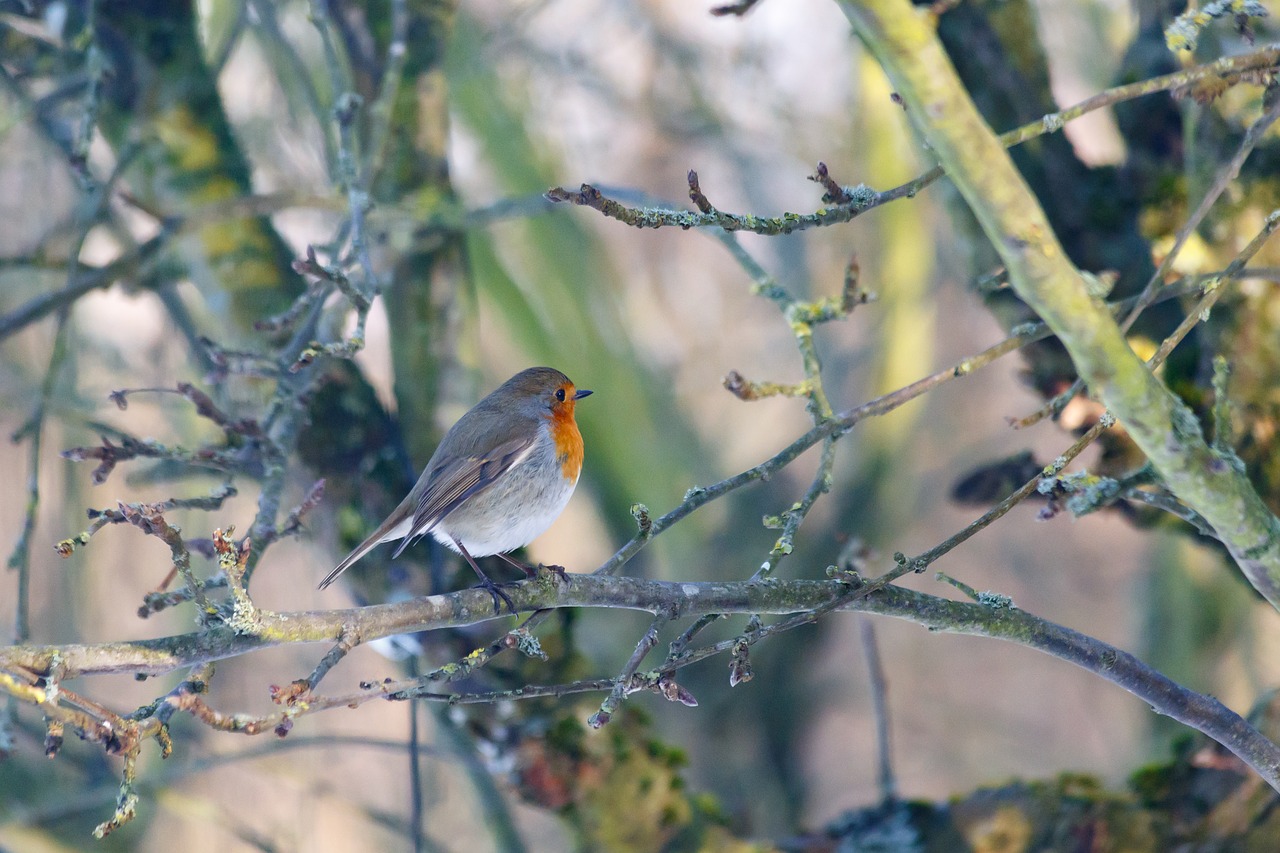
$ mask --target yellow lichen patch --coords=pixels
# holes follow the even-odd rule
[[[1002,806],[986,819],[976,822],[966,829],[966,839],[975,853],[1020,853],[1029,849],[1032,832],[1032,823],[1021,810],[1012,806]]]
[[[254,229],[246,228],[247,220],[225,220],[210,224],[200,229],[200,239],[210,257],[224,256],[244,251],[244,242],[246,238],[252,238]]]
[[[1157,351],[1159,347],[1158,343],[1149,337],[1144,335],[1133,335],[1128,338],[1131,347],[1136,354],[1145,361],[1150,359]]]
[[[21,700],[35,704],[44,703],[48,698],[46,692],[41,688],[22,683],[6,673],[0,671],[0,689],[9,694]]]
[[[1194,232],[1188,238],[1175,259],[1170,271],[1173,276],[1193,275],[1209,271],[1217,267],[1218,262],[1210,248],[1203,238]],[[1176,237],[1172,234],[1167,234],[1153,241],[1153,256],[1160,263],[1173,247]]]
[[[159,138],[167,150],[172,153],[175,165],[183,172],[212,169],[219,163],[221,155],[216,137],[208,131],[204,124],[194,119],[188,107],[183,103],[155,116],[154,127]]]
[[[277,268],[264,257],[249,258],[245,257],[233,258],[227,257],[222,259],[215,259],[220,276],[220,282],[225,289],[233,293],[276,286],[280,282]]]

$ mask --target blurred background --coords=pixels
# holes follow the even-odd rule
[[[587,454],[582,484],[563,517],[528,549],[528,558],[590,572],[633,534],[632,503],[665,513],[686,494],[767,459],[811,425],[800,399],[739,400],[721,387],[725,374],[792,383],[804,377],[789,324],[714,237],[693,231],[632,229],[585,209],[547,205],[540,193],[589,182],[623,199],[686,206],[688,169],[718,209],[773,215],[822,207],[817,161],[841,183],[893,188],[932,166],[880,72],[831,0],[766,0],[744,17],[709,15],[710,3],[588,0],[333,4],[336,67],[304,2],[0,3],[0,315],[62,290],[89,268],[120,261],[122,270],[28,323],[4,329],[0,461],[0,553],[28,554],[32,643],[132,640],[193,630],[192,610],[179,607],[139,620],[136,608],[172,565],[164,545],[126,526],[107,527],[67,560],[52,545],[86,528],[86,508],[208,494],[222,477],[164,462],[127,462],[94,486],[91,466],[58,455],[117,431],[193,448],[222,438],[177,395],[135,395],[121,412],[108,392],[194,382],[239,416],[260,416],[271,381],[211,364],[205,335],[226,351],[269,352],[273,340],[253,323],[283,310],[305,285],[287,266],[309,246],[341,246],[349,235],[333,107],[337,66],[362,98],[354,131],[370,200],[366,238],[385,296],[374,303],[357,369],[323,364],[282,505],[296,505],[319,475],[330,488],[300,537],[273,545],[252,579],[255,603],[271,610],[329,609],[471,583],[430,546],[371,556],[325,593],[315,582],[398,502],[445,428],[482,395],[525,365],[550,363],[596,394],[578,408]],[[428,849],[563,849],[591,838],[602,849],[654,849],[670,835],[614,838],[582,828],[614,808],[681,805],[741,839],[783,839],[877,802],[875,721],[859,616],[837,615],[755,647],[755,680],[730,689],[723,657],[683,671],[697,709],[635,694],[630,716],[600,733],[572,732],[579,764],[552,785],[534,774],[602,697],[455,711],[380,702],[303,718],[285,740],[218,734],[178,715],[173,758],[142,749],[139,816],[95,850],[410,849],[419,794]],[[1041,616],[1117,645],[1242,713],[1280,678],[1280,622],[1220,556],[1171,524],[1121,510],[1037,520],[1042,504],[1024,504],[934,567]],[[1045,655],[996,641],[933,634],[905,621],[875,621],[886,679],[899,794],[933,801],[1006,780],[1084,773],[1117,787],[1143,763],[1164,759],[1180,730],[1116,687]],[[979,290],[998,264],[943,181],[844,225],[780,237],[740,236],[741,246],[797,297],[837,295],[852,256],[875,300],[814,333],[832,405],[845,410],[998,343],[1023,314],[1004,294]],[[1072,378],[1052,346],[1010,356],[857,429],[839,445],[833,489],[812,511],[780,576],[819,578],[852,543],[870,548],[869,575],[948,538],[1021,481],[952,497],[974,469],[1029,450],[1040,465],[1062,453],[1087,414],[1011,429]],[[1259,87],[1238,86],[1212,102],[1162,95],[1093,113],[1016,155],[1079,265],[1118,274],[1117,295],[1136,293],[1259,107]],[[1205,35],[1195,55],[1174,56],[1161,44],[1174,2],[968,2],[944,15],[942,34],[989,122],[1000,132],[1115,85],[1249,48],[1228,21]],[[114,806],[121,764],[96,746],[70,742],[53,762],[43,758],[41,719],[18,707],[8,758],[0,764],[0,849],[82,849]],[[759,522],[799,499],[818,465],[814,450],[779,475],[710,505],[649,546],[624,572],[662,579],[746,579],[777,537]],[[1273,506],[1274,284],[1244,281],[1166,378],[1192,402],[1203,403],[1212,353],[1251,360],[1238,385],[1242,450]],[[616,675],[650,621],[643,613],[584,612],[559,616],[543,630],[551,662],[509,662],[487,677],[500,685]],[[1177,264],[1184,274],[1221,269],[1252,236],[1274,201],[1274,133]],[[219,664],[209,702],[226,713],[270,713],[268,687],[307,675],[323,648],[278,649]],[[252,523],[258,490],[244,477],[219,511],[169,513],[191,538]],[[68,685],[123,713],[157,698],[182,675],[142,682],[107,676]],[[321,693],[406,674],[407,665],[360,646],[325,681]],[[501,622],[422,640],[421,670],[442,664],[499,635]],[[18,571],[0,571],[0,636],[17,636]],[[1082,466],[1120,471],[1131,459],[1119,443],[1085,455]],[[330,337],[353,330],[351,314],[335,296],[323,321]],[[1135,338],[1158,341],[1180,314],[1173,303]],[[401,11],[408,19],[404,63],[386,60]],[[902,582],[935,595],[957,594],[928,573]],[[407,742],[415,713],[421,777],[415,782]],[[39,498],[30,537],[22,541],[34,476]],[[744,621],[724,620],[707,638],[733,637]],[[661,796],[634,779],[668,779]],[[187,220],[168,238],[165,216]]]

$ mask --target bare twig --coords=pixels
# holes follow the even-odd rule
[[[199,610],[202,624],[217,613],[206,595],[202,584],[195,576],[190,565],[190,554],[179,530],[168,523],[155,505],[131,505],[121,504],[120,509],[126,520],[144,532],[158,537],[169,546],[175,568],[182,577],[187,589]]]
[[[659,631],[671,618],[665,613],[661,613],[656,616],[648,629],[642,637],[620,674],[614,680],[614,686],[598,711],[588,719],[588,724],[593,728],[600,728],[607,724],[621,706],[631,684],[632,679],[643,660],[657,643]]]
[[[710,625],[722,618],[725,614],[712,613],[703,616],[695,621],[670,644],[667,660],[668,663],[674,662],[683,656],[695,637]]]
[[[117,524],[130,522],[130,518],[124,509],[128,507],[132,513],[141,513],[147,511],[166,512],[173,509],[195,509],[214,511],[219,510],[226,499],[237,494],[237,490],[228,483],[224,483],[205,497],[179,499],[175,498],[148,504],[137,503],[131,504],[118,504],[117,508],[99,509],[90,509],[87,514],[91,520],[90,526],[79,534],[61,541],[55,546],[55,550],[63,557],[67,557],[78,548],[87,544],[92,536],[108,524]],[[203,586],[209,586],[206,581]]]
[[[43,294],[34,298],[0,318],[0,340],[5,339],[30,324],[74,302],[87,293],[112,286],[121,278],[142,271],[156,258],[172,237],[172,232],[167,229],[161,232],[134,249],[104,266],[87,270],[77,270],[75,277],[61,290]]]
[[[348,66],[339,55],[333,24],[329,14],[329,0],[311,0],[311,20],[320,34],[334,99],[331,115],[337,132],[336,176],[347,193],[351,248],[365,276],[363,291],[369,299],[376,294],[377,281],[368,249],[365,227],[365,215],[370,203],[366,186],[367,170],[362,170],[357,144],[356,123],[362,103],[351,82]],[[363,312],[357,310],[358,322],[356,337],[363,338]]]
[[[292,705],[306,700],[332,668],[360,643],[360,636],[357,627],[351,626],[343,630],[337,642],[321,660],[307,678],[295,681],[285,688],[271,687],[271,699],[278,704]]]
[[[1226,281],[1241,277],[1247,264],[1280,225],[1280,209],[1268,215],[1261,230],[1221,274],[1205,277],[1199,284],[1205,289],[1202,298],[1170,335],[1165,338],[1147,363],[1152,371],[1160,367],[1176,347],[1196,325],[1207,320],[1209,311],[1220,296]],[[947,551],[933,553],[951,543],[949,550],[998,518],[1035,491],[1044,476],[1056,477],[1070,461],[1101,435],[1102,431],[1115,421],[1109,413],[1104,413],[1103,418],[1092,427],[1044,472],[1037,476],[957,535],[960,539],[953,537],[920,557],[926,560],[920,570]],[[1218,538],[1205,518],[1199,513],[1174,498],[1139,492],[1133,498],[1164,509],[1191,523],[1205,535]],[[1141,295],[1131,300],[1135,307],[1142,302]]]
[[[400,88],[407,54],[406,42],[409,18],[406,0],[392,0],[390,6],[391,30],[385,59],[383,63],[378,95],[369,110],[369,176],[376,176],[380,174],[384,165],[395,99]]]
[[[243,473],[252,475],[261,474],[260,463],[249,456],[234,449],[228,450],[209,446],[194,451],[179,447],[166,445],[150,439],[136,439],[126,436],[119,445],[104,436],[100,446],[72,448],[62,451],[61,456],[72,461],[98,460],[99,464],[90,476],[95,484],[104,483],[119,462],[140,458],[155,458],[218,471]]]
[[[877,750],[877,775],[882,805],[897,801],[897,790],[892,761],[890,722],[887,695],[887,683],[877,641],[875,627],[868,618],[858,618],[858,624],[864,655],[868,669],[868,681],[870,686],[876,730]]]
[[[1151,305],[1180,253],[1189,239],[1230,184],[1236,179],[1243,164],[1266,132],[1280,116],[1280,98],[1276,98],[1258,119],[1252,123],[1231,159],[1219,169],[1213,182],[1192,214],[1176,233],[1174,243],[1140,293],[1135,303],[1120,325],[1121,331],[1128,333],[1144,310]],[[1078,378],[1068,389],[1056,396],[1040,409],[1017,422],[1018,427],[1030,426],[1046,416],[1059,414],[1069,401],[1083,389],[1085,383]],[[1245,250],[1232,264],[1237,273],[1262,245],[1251,243],[1251,248]],[[1190,330],[1190,325],[1169,337],[1176,344]],[[1205,296],[1207,310],[1219,296],[1211,289]],[[1270,219],[1264,233],[1269,236],[1275,225]],[[1198,309],[1187,318],[1191,321],[1202,312]],[[1166,352],[1158,358],[1161,363],[1168,356]]]
[[[113,391],[109,396],[119,409],[126,410],[128,395],[142,393],[176,394],[185,398],[195,407],[197,414],[211,421],[229,434],[239,435],[248,438],[262,438],[261,426],[254,420],[250,418],[234,420],[217,406],[209,395],[187,382],[179,382],[175,388],[157,388],[121,389]]]
[[[17,571],[18,579],[15,607],[14,642],[23,643],[30,637],[30,559],[31,539],[34,529],[40,500],[39,477],[44,420],[54,384],[59,376],[68,352],[67,342],[69,313],[65,310],[60,311],[52,350],[35,409],[27,423],[12,437],[16,441],[25,438],[29,441],[28,458],[27,499],[23,525],[7,563],[8,567]]]
[[[932,548],[913,558],[900,558],[899,563],[900,575],[909,571],[922,572],[935,561],[1006,514],[1015,506],[1035,491],[1042,479],[1047,476],[1056,476],[1107,428],[1114,424],[1114,418],[1105,417],[1100,420],[1041,472],[1029,480],[1024,485],[960,531]],[[897,578],[891,571],[888,575],[890,580]],[[894,555],[897,560],[902,555]]]
[[[424,709],[416,703],[406,705],[409,716],[410,730],[405,752],[408,765],[410,786],[410,816],[409,823],[415,853],[425,850],[426,844],[424,796],[425,788],[420,759],[419,748],[422,744],[422,735],[419,716]],[[411,676],[417,677],[416,659],[411,656],[406,663]]]
[[[1196,325],[1207,320],[1209,312],[1223,291],[1222,284],[1238,276],[1248,262],[1260,249],[1280,225],[1280,210],[1275,210],[1267,217],[1261,230],[1228,266],[1220,280],[1212,280],[1206,284],[1203,297],[1178,326],[1161,344],[1149,361],[1153,368],[1162,364],[1173,350]],[[1280,117],[1280,97],[1271,120]]]
[[[912,197],[944,175],[942,168],[936,167],[909,182],[889,190],[878,192],[861,185],[848,192],[848,201],[805,214],[787,213],[774,217],[730,213],[716,209],[694,212],[657,207],[633,208],[608,197],[593,185],[583,183],[577,191],[556,187],[549,189],[545,195],[553,202],[566,202],[594,209],[606,216],[638,228],[678,227],[683,229],[716,227],[729,231],[740,231],[768,235],[777,235],[847,222],[865,212],[895,200]],[[1047,133],[1059,131],[1068,122],[1095,110],[1153,93],[1181,88],[1205,79],[1239,80],[1250,72],[1274,68],[1280,60],[1280,48],[1270,47],[1239,56],[1224,58],[1208,64],[1133,84],[1112,88],[1075,105],[1003,134],[999,138],[1004,147],[1011,147]]]

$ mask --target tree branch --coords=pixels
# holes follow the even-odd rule
[[[1028,614],[1001,598],[982,603],[958,602],[888,585],[864,595],[866,588],[839,581],[791,581],[707,583],[653,581],[627,577],[576,576],[571,586],[538,579],[514,584],[509,590],[518,612],[563,607],[611,607],[672,614],[674,619],[714,613],[750,613],[784,615],[789,618],[746,634],[749,643],[813,620],[815,611],[829,609],[865,612],[908,620],[934,631],[982,636],[1017,642],[1080,666],[1136,695],[1157,711],[1205,733],[1244,760],[1273,787],[1280,791],[1280,749],[1239,716],[1216,700],[1182,687],[1126,652],[1075,631]],[[490,597],[482,588],[394,603],[344,610],[280,613],[258,611],[260,630],[249,636],[219,625],[197,633],[134,642],[0,648],[0,690],[20,685],[25,701],[48,702],[40,681],[56,670],[59,678],[114,673],[157,675],[179,668],[291,643],[336,642],[353,629],[366,641],[401,633],[493,621]],[[313,699],[304,707],[286,709],[279,716],[290,719],[323,708],[357,704],[409,685],[377,685],[352,695]],[[737,637],[663,664],[653,675],[658,677],[734,647]],[[613,678],[588,684],[588,689],[613,690]],[[273,730],[269,725],[236,726],[243,733]],[[450,694],[436,694],[428,698],[450,699]]]
[[[859,35],[881,63],[907,107],[908,113],[969,205],[1007,268],[1013,289],[1045,320],[1068,350],[1081,376],[1125,425],[1136,444],[1149,457],[1170,488],[1183,501],[1210,522],[1250,582],[1274,606],[1280,608],[1280,523],[1263,503],[1241,470],[1228,458],[1207,446],[1194,414],[1157,379],[1135,353],[1100,299],[1090,294],[1086,281],[1070,262],[1041,209],[1000,142],[979,115],[938,40],[928,13],[904,0],[841,0],[841,6]]]
[[[884,204],[904,198],[911,198],[951,170],[944,162],[909,182],[885,191],[876,191],[863,184],[853,187],[840,187],[839,196],[827,195],[834,203],[807,214],[786,212],[776,217],[729,213],[701,203],[697,212],[660,207],[630,207],[604,194],[595,186],[583,183],[577,191],[556,187],[547,190],[546,198],[553,202],[566,202],[595,209],[606,216],[638,228],[678,227],[683,229],[717,227],[729,232],[741,231],[773,236],[849,222],[859,215]],[[1224,58],[1208,64],[1108,90],[1070,107],[1004,133],[997,138],[1003,147],[1012,147],[1047,133],[1057,132],[1068,122],[1099,109],[1157,92],[1184,89],[1202,81],[1216,79],[1237,82],[1251,72],[1274,69],[1280,61],[1280,48],[1270,47],[1244,55]],[[926,7],[915,7],[918,17],[931,15]],[[850,0],[842,0],[841,5],[847,8]],[[826,169],[820,163],[819,178]]]

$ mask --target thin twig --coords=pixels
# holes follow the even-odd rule
[[[691,643],[703,630],[715,622],[724,617],[724,614],[713,613],[702,616],[694,622],[670,644],[667,660],[669,664],[683,656]]]
[[[670,616],[664,612],[656,615],[650,626],[637,644],[636,648],[619,675],[614,680],[614,685],[609,695],[602,703],[600,709],[588,719],[588,725],[593,728],[600,728],[607,724],[623,703],[632,679],[644,659],[657,643],[659,632],[670,620]]]
[[[1095,424],[1047,467],[1017,490],[960,531],[916,557],[902,559],[897,570],[886,574],[889,581],[910,571],[923,572],[929,565],[1002,517],[1036,490],[1041,480],[1046,476],[1056,476],[1107,428],[1114,424],[1114,419],[1104,417]]]
[[[419,749],[422,744],[422,736],[419,717],[423,710],[417,703],[411,703],[407,706],[410,728],[406,752],[409,772],[410,812],[409,827],[415,853],[423,853],[426,849],[425,815],[424,800],[425,788],[420,760]],[[417,662],[415,656],[410,656],[406,662],[411,677],[418,677]]]
[[[1152,297],[1185,244],[1232,181],[1236,179],[1245,161],[1269,128],[1280,118],[1280,97],[1274,100],[1257,120],[1252,123],[1231,159],[1217,173],[1214,180],[1195,210],[1176,234],[1174,244],[1162,263],[1143,290],[1138,303],[1121,324],[1122,331],[1128,332],[1137,318],[1150,303]]]
[[[24,436],[29,440],[27,494],[23,525],[7,563],[7,567],[17,571],[17,586],[14,605],[15,615],[13,642],[20,645],[30,640],[30,550],[40,502],[39,479],[45,416],[56,378],[61,375],[62,367],[68,353],[69,321],[69,310],[65,307],[59,311],[53,347],[41,387],[40,394],[32,416],[14,439]],[[10,730],[16,726],[18,698],[11,695],[7,701],[3,720],[0,720],[0,756],[6,754],[11,744]]]
[[[90,147],[96,127],[101,100],[102,84],[108,65],[105,54],[98,46],[96,27],[97,0],[90,0],[85,5],[85,17],[83,29],[79,38],[87,43],[84,60],[86,84],[80,110],[80,123],[73,138],[70,163],[84,190],[94,190],[94,182],[88,165]]]
[[[532,631],[555,611],[549,610],[540,610],[533,613],[516,629],[506,632],[487,646],[473,651],[461,659],[438,667],[426,673],[418,679],[422,683],[437,681],[446,683],[467,678],[489,663],[500,654],[511,649],[520,649],[530,653],[529,641],[534,637]]]
[[[267,39],[262,49],[265,55],[280,62],[291,77],[293,86],[301,91],[305,105],[318,125],[323,126],[326,119],[326,112],[316,87],[311,68],[304,61],[290,39],[285,36],[277,16],[277,0],[251,0],[256,21],[253,31],[256,37]],[[325,161],[332,171],[337,159],[334,143],[329,133],[321,133],[326,155]],[[281,81],[285,80],[286,74],[279,74]],[[286,86],[286,93],[292,87]]]
[[[347,195],[352,250],[365,276],[364,292],[371,297],[376,293],[377,281],[368,249],[365,231],[365,215],[370,203],[365,182],[368,172],[361,168],[355,128],[362,101],[352,85],[348,66],[339,55],[329,11],[329,0],[312,0],[310,5],[312,21],[321,38],[334,101],[331,114],[337,133],[336,177],[341,183]],[[361,323],[356,337],[363,337]]]
[[[13,439],[25,438],[29,441],[27,495],[23,526],[6,565],[18,572],[15,611],[14,642],[21,644],[30,638],[30,556],[31,544],[40,502],[39,478],[45,417],[54,386],[69,352],[69,311],[64,308],[59,313],[52,350],[34,411],[28,421]]]
[[[897,786],[892,762],[890,724],[887,694],[887,682],[880,654],[875,628],[870,619],[864,617],[857,620],[866,664],[876,726],[877,754],[877,777],[882,805],[897,801]]]
[[[360,644],[359,631],[353,625],[343,630],[337,642],[322,658],[308,677],[293,682],[286,688],[273,687],[271,691],[271,699],[278,704],[292,705],[300,701],[306,701],[322,680],[351,650]]]
[[[1249,128],[1231,159],[1219,169],[1213,182],[1191,215],[1176,233],[1174,243],[1156,270],[1140,292],[1135,303],[1120,325],[1121,331],[1127,334],[1145,309],[1151,305],[1183,248],[1225,190],[1237,177],[1244,162],[1265,133],[1280,116],[1280,98],[1277,99]],[[1077,379],[1069,388],[1057,395],[1035,412],[1017,422],[1018,427],[1030,426],[1047,416],[1059,414],[1070,400],[1084,389],[1083,379]],[[1205,294],[1210,306],[1218,295]]]
[[[903,575],[913,566],[915,571],[923,571],[928,565],[1001,517],[1035,491],[1044,477],[1057,475],[1115,421],[1108,412],[1048,467],[994,507],[955,535],[915,558],[901,560],[898,572]],[[1268,216],[1261,230],[1219,276],[1209,277],[1205,283],[1205,295],[1172,333],[1162,341],[1161,345],[1148,361],[1149,369],[1156,370],[1196,324],[1207,318],[1207,313],[1222,292],[1225,281],[1239,277],[1245,266],[1280,225],[1280,209]],[[1181,513],[1176,513],[1203,530],[1209,527],[1208,522],[1188,507]],[[893,581],[898,575],[890,571],[885,577]]]
[[[683,229],[717,227],[727,230],[770,235],[788,234],[816,227],[824,227],[847,222],[861,214],[895,200],[912,197],[944,175],[941,166],[935,168],[894,189],[878,192],[864,186],[854,187],[848,202],[825,207],[808,214],[785,213],[775,217],[730,213],[717,209],[696,212],[658,207],[631,208],[607,196],[594,186],[584,183],[575,191],[556,186],[545,194],[552,202],[567,202],[592,208],[606,216],[638,228],[678,227]],[[1280,59],[1280,48],[1271,47],[1240,56],[1226,58],[1194,68],[1107,90],[1077,104],[1001,135],[998,140],[1006,147],[1017,145],[1046,133],[1059,131],[1068,122],[1095,110],[1153,93],[1177,89],[1208,78],[1239,79],[1248,72],[1274,67]]]
[[[383,168],[393,115],[394,104],[400,88],[407,55],[406,41],[409,17],[406,0],[390,0],[391,31],[378,94],[369,111],[368,134],[369,165],[368,174],[372,179],[380,174]]]
[[[1131,487],[1120,494],[1121,498],[1146,504],[1178,517],[1194,527],[1200,535],[1217,540],[1217,534],[1201,515],[1188,507],[1167,491],[1153,491]]]
[[[1175,331],[1166,338],[1149,361],[1153,369],[1161,364],[1195,325],[1206,320],[1212,307],[1223,291],[1222,284],[1239,276],[1248,262],[1262,247],[1280,225],[1280,210],[1274,210],[1266,219],[1262,228],[1249,243],[1231,262],[1223,273],[1220,280],[1211,280],[1206,286],[1202,299],[1186,316]],[[1280,118],[1280,98],[1277,98],[1277,109],[1271,119]]]
[[[78,269],[73,279],[62,289],[37,296],[15,309],[0,317],[0,342],[34,322],[70,305],[87,293],[112,286],[122,278],[146,269],[158,256],[173,235],[171,230],[163,230],[136,248],[103,266],[86,270]]]

